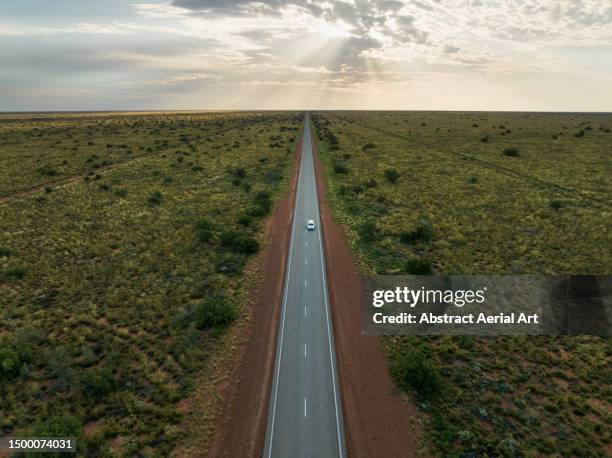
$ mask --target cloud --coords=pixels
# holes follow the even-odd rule
[[[479,83],[509,79],[529,81],[544,74],[577,82],[593,81],[602,87],[602,75],[609,74],[612,43],[612,4],[607,0],[518,0],[510,2],[492,0],[178,0],[134,2],[129,6],[100,15],[74,12],[57,1],[57,15],[36,20],[24,6],[21,17],[0,20],[0,34],[2,38],[0,86],[24,88],[14,94],[46,93],[62,94],[71,87],[94,98],[96,91],[108,98],[110,94],[147,98],[154,104],[160,95],[171,97],[179,93],[192,103],[189,94],[205,94],[210,99],[245,96],[235,87],[270,97],[269,92],[291,88],[304,92],[304,100],[312,100],[312,94],[349,94],[397,90],[408,91],[432,82],[470,79]],[[5,90],[0,103],[7,98]]]

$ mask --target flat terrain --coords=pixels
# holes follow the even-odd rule
[[[612,265],[611,228],[612,115],[596,114],[358,112],[324,112],[313,115],[326,174],[327,196],[337,221],[342,223],[362,273],[423,273],[478,274],[540,273],[609,274]],[[549,455],[607,456],[611,449],[611,339],[587,337],[495,338],[430,338],[396,337],[384,339],[389,366],[397,384],[411,394],[426,425],[422,443],[435,455]],[[425,382],[409,375],[418,372],[425,375]]]
[[[110,114],[3,116],[0,120],[0,393],[0,434],[75,434],[88,452],[102,454],[168,454],[194,427],[200,435],[212,434],[220,371],[234,362],[227,357],[233,350],[231,323],[249,320],[247,289],[258,274],[253,256],[263,243],[262,222],[287,184],[301,120],[296,113]],[[185,421],[195,408],[199,413],[197,426]],[[191,399],[197,386],[198,399]]]
[[[264,457],[344,457],[345,451],[341,400],[337,377],[333,329],[328,302],[320,219],[311,138],[310,120],[307,116],[305,123],[300,168],[296,194],[284,297],[281,313],[279,335],[268,417],[267,435],[264,453]],[[315,221],[316,230],[306,230],[306,223],[309,219]]]

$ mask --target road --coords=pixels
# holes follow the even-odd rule
[[[332,324],[327,290],[317,191],[315,177],[310,128],[310,116],[306,114],[300,167],[298,179],[287,269],[286,274],[269,408],[264,457],[314,457],[321,458],[346,456],[340,395],[338,383]],[[312,218],[316,224],[316,231],[306,231],[306,222]]]

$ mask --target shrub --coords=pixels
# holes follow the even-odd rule
[[[16,351],[11,348],[7,347],[0,347],[0,376],[7,378],[10,378],[14,376],[18,373],[20,365],[20,361],[19,356]]]
[[[158,191],[156,191],[152,193],[148,199],[149,206],[150,205],[155,206],[161,204],[163,199],[163,195]]]
[[[236,253],[249,254],[253,254],[257,252],[259,248],[259,242],[253,238],[246,236],[235,231],[225,231],[220,236],[221,245],[229,248]]]
[[[37,168],[37,172],[41,175],[52,177],[57,175],[57,171],[49,166],[48,165],[44,165],[44,166]]]
[[[432,266],[430,261],[422,258],[410,258],[405,262],[404,270],[406,274],[415,275],[430,275],[433,273]]]
[[[112,372],[108,369],[101,370],[95,369],[91,369],[82,373],[80,379],[80,383],[82,386],[82,391],[85,396],[93,400],[99,401],[100,400],[112,392],[116,388],[117,384],[116,380],[112,376]]]
[[[480,141],[484,143],[488,142],[489,138],[489,137],[490,136],[486,135],[482,137],[481,137]]]
[[[10,249],[6,247],[0,246],[0,258],[3,257],[10,257],[13,253],[14,252]]]
[[[344,164],[336,163],[338,164],[334,164],[333,169],[335,173],[340,174],[346,174],[348,173],[348,169]]]
[[[51,416],[38,423],[33,427],[31,435],[39,437],[80,437],[82,432],[82,424],[80,420],[73,416],[66,414],[59,415]]]
[[[237,167],[233,172],[234,176],[239,179],[245,178],[247,174],[245,169],[241,167]]]
[[[517,157],[520,156],[520,153],[518,149],[513,147],[509,147],[511,148],[506,148],[503,150],[503,154],[507,156],[513,157]]]
[[[574,133],[574,137],[579,138],[584,136],[585,135],[585,131],[583,130],[581,130],[575,134]]]
[[[563,201],[557,200],[551,200],[549,204],[550,208],[554,209],[555,210],[559,210],[565,206],[565,204]]]
[[[411,243],[420,241],[425,242],[430,242],[433,238],[433,228],[431,224],[427,222],[420,222],[413,230],[409,231],[405,231],[400,233],[400,242],[405,243]]]
[[[404,389],[412,389],[418,397],[428,398],[440,392],[441,378],[437,366],[420,351],[416,350],[411,350],[404,354],[396,355],[392,367],[392,371],[398,384]]]
[[[252,216],[248,215],[243,215],[238,218],[237,223],[245,227],[249,226],[253,221],[253,220]]]
[[[364,186],[367,188],[372,188],[377,186],[377,181],[374,179],[370,179],[364,183]]]
[[[272,207],[271,194],[267,191],[259,191],[255,196],[255,204],[249,212],[249,215],[253,217],[263,217],[267,215],[270,211]]]
[[[230,325],[237,317],[237,311],[234,305],[228,301],[224,296],[215,296],[204,300],[197,305],[194,312],[196,328],[200,329],[215,328],[223,329]]]
[[[397,169],[390,168],[390,169],[385,170],[384,175],[385,177],[390,183],[395,184],[401,175]]]
[[[198,241],[206,243],[212,239],[214,226],[213,222],[208,219],[204,218],[196,222],[196,233]]]
[[[363,146],[363,151],[366,152],[369,150],[374,149],[376,147],[375,144],[371,143],[368,143]]]
[[[22,267],[17,266],[17,267],[8,268],[4,273],[4,277],[11,279],[21,279],[25,276],[26,272],[26,269]]]
[[[373,221],[367,221],[359,226],[358,231],[360,237],[362,242],[369,243],[375,240],[377,236],[377,232],[376,225]]]

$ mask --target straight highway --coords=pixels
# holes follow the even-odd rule
[[[264,457],[314,457],[321,458],[346,456],[340,395],[337,374],[332,323],[327,290],[323,249],[311,138],[310,117],[307,112],[305,119],[301,161],[299,171],[280,321],[264,451]],[[311,219],[315,221],[316,230],[307,230],[306,223]]]

